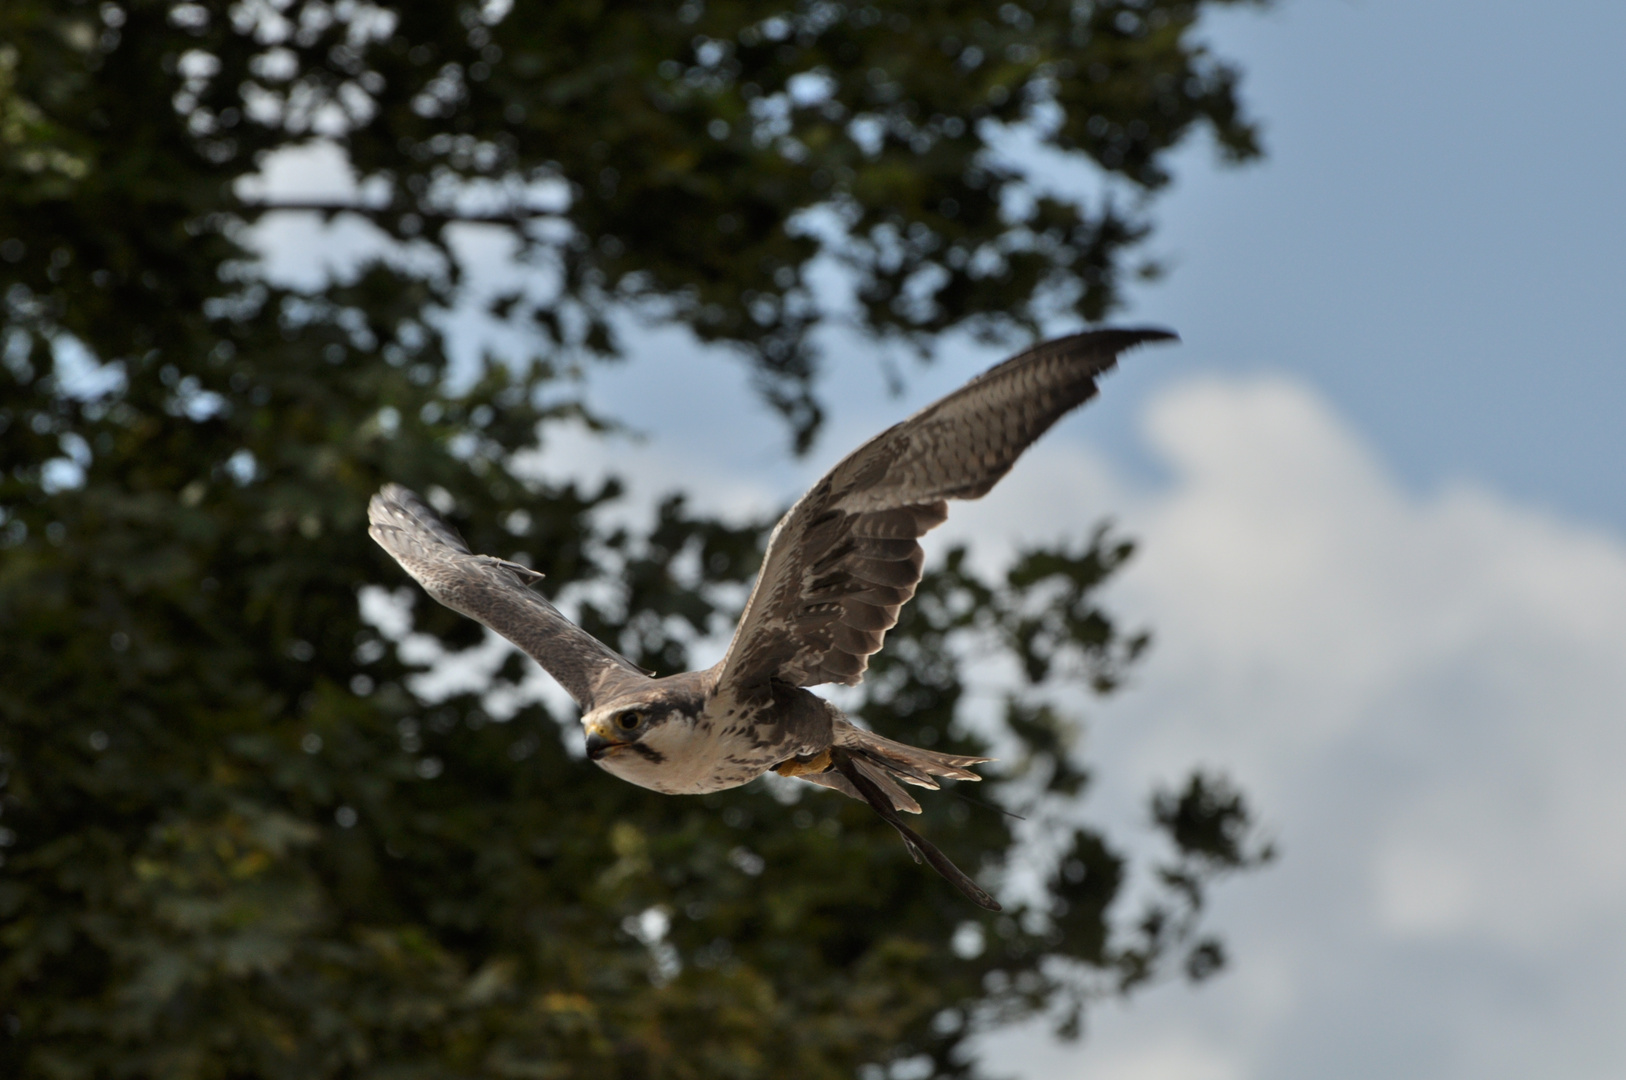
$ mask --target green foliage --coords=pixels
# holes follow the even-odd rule
[[[628,1076],[851,1076],[862,1065],[924,1055],[940,1076],[972,1075],[964,1043],[977,1029],[1043,1011],[1075,1031],[1081,1003],[1180,965],[1203,976],[1223,957],[1196,929],[1207,884],[1261,859],[1238,795],[1209,780],[1155,804],[1169,848],[1140,915],[1119,912],[1133,868],[1105,838],[1060,822],[1087,778],[1071,755],[1080,683],[1108,690],[1144,645],[1094,606],[1092,591],[1129,553],[1118,541],[1026,556],[1005,582],[980,581],[958,553],[924,583],[854,710],[896,738],[975,752],[961,678],[967,649],[1008,654],[1018,675],[999,738],[1012,765],[976,791],[1034,811],[1033,845],[1055,850],[1055,873],[1001,917],[981,914],[917,865],[866,807],[828,792],[762,785],[692,800],[662,797],[610,779],[582,761],[572,720],[537,705],[504,709],[527,666],[505,662],[486,693],[421,699],[395,631],[361,619],[357,591],[402,577],[364,536],[366,496],[390,478],[438,497],[477,550],[532,559],[593,631],[662,672],[683,668],[695,637],[725,628],[759,555],[764,530],[705,519],[672,498],[642,533],[607,529],[599,512],[620,490],[541,482],[518,464],[564,418],[595,420],[555,373],[582,355],[611,351],[616,312],[651,313],[747,348],[755,378],[805,437],[815,422],[807,333],[822,315],[805,277],[821,254],[850,267],[868,331],[928,335],[959,325],[1032,325],[1054,292],[1083,316],[1101,314],[1143,223],[1108,206],[1018,197],[1030,178],[987,153],[996,125],[1050,116],[1049,142],[1144,190],[1164,182],[1164,153],[1200,122],[1235,156],[1254,152],[1227,70],[1193,40],[1202,3],[869,7],[690,2],[668,13],[620,4],[242,4],[12,0],[0,8],[0,918],[0,1075],[24,1077]],[[316,135],[341,148],[368,183],[355,203],[318,209],[366,218],[395,248],[309,291],[268,282],[243,237],[266,211],[244,195],[261,156]],[[454,377],[438,319],[463,290],[452,240],[460,228],[504,229],[531,270],[496,314],[535,327],[542,357],[493,357]],[[994,880],[1018,841],[1007,819],[944,795],[928,800],[922,831]],[[479,627],[418,597],[412,627],[458,649],[481,641]]]
[[[269,209],[239,197],[264,152],[317,136],[341,146],[364,184],[365,198],[275,204],[364,217],[389,236],[445,255],[445,267],[419,281],[444,301],[460,281],[448,230],[470,222],[504,227],[536,274],[497,306],[502,317],[542,332],[551,350],[612,351],[612,311],[629,306],[745,349],[765,394],[792,419],[804,446],[817,420],[808,332],[824,313],[807,277],[817,256],[839,260],[855,283],[862,328],[924,340],[953,327],[1032,330],[1047,312],[1098,319],[1114,305],[1124,258],[1147,233],[1137,198],[1166,184],[1165,155],[1199,124],[1237,161],[1257,155],[1256,133],[1235,98],[1236,73],[1194,39],[1201,11],[1241,0],[1127,0],[989,5],[968,0],[901,6],[694,0],[669,9],[597,2],[384,5],[298,0],[269,4],[15,0],[0,21],[15,58],[3,68],[14,115],[40,116],[32,150],[11,153],[7,201],[31,291],[79,290],[71,322],[212,293],[212,283],[188,277],[222,263],[224,237]],[[1119,197],[1088,198],[1035,185],[1024,166],[995,152],[1002,134],[1019,125],[1112,179]],[[111,233],[101,224],[136,205],[142,217]],[[154,329],[139,322],[125,329],[139,348]],[[61,167],[27,166],[42,155]]]

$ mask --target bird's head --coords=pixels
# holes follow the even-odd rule
[[[704,702],[698,695],[684,692],[684,688],[660,685],[661,679],[656,685],[603,702],[582,717],[588,757],[605,770],[625,780],[654,790],[667,790],[695,727]]]

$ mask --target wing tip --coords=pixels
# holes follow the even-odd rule
[[[396,482],[387,482],[369,500],[369,519],[377,522],[393,513],[411,515],[418,510],[427,511],[428,509],[416,492]]]
[[[1101,327],[1088,330],[1058,340],[1064,342],[1076,341],[1081,343],[1106,345],[1114,353],[1123,352],[1141,345],[1160,342],[1181,342],[1178,332],[1163,327],[1141,326],[1137,327]]]
[[[1145,326],[1139,327],[1119,328],[1121,332],[1138,336],[1141,340],[1150,341],[1168,340],[1173,341],[1181,341],[1180,336],[1177,332],[1164,327]]]
[[[1162,327],[1141,326],[1137,327],[1097,327],[1039,342],[1020,352],[969,380],[964,389],[1037,361],[1048,359],[1066,358],[1069,362],[1081,365],[1081,372],[1092,377],[1101,375],[1115,367],[1120,355],[1141,345],[1162,342],[1180,342],[1177,332]],[[935,408],[941,401],[926,409]]]
[[[369,535],[387,551],[398,558],[405,552],[404,538],[421,547],[441,545],[461,554],[469,554],[468,546],[461,536],[418,496],[416,492],[398,483],[385,483],[370,499],[368,505]]]

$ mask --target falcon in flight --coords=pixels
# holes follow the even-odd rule
[[[1040,434],[1096,393],[1098,379],[1129,347],[1176,337],[1158,329],[1103,329],[1049,341],[1007,360],[850,453],[794,504],[774,529],[756,582],[723,660],[706,670],[655,678],[571,622],[531,586],[543,576],[510,561],[472,553],[459,535],[404,486],[388,484],[369,502],[370,535],[436,600],[500,633],[538,662],[580,705],[588,755],[601,768],[632,783],[667,794],[699,794],[744,785],[771,769],[864,800],[898,831],[916,862],[923,858],[974,902],[994,911],[1001,905],[898,816],[921,809],[901,783],[936,790],[939,778],[980,780],[969,767],[990,760],[917,749],[856,726],[835,706],[806,689],[823,683],[857,684],[922,577],[920,537],[946,519],[948,499],[976,499],[987,493]]]

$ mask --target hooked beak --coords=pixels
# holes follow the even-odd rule
[[[598,726],[595,725],[587,729],[585,746],[587,755],[592,761],[598,761],[614,751],[625,746],[627,744],[608,738]]]

